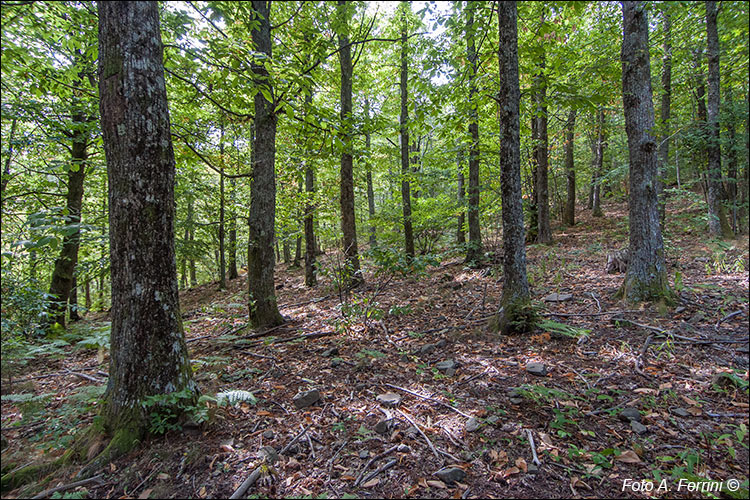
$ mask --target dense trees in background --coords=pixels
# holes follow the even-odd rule
[[[282,322],[275,296],[274,269],[284,254],[289,266],[305,257],[305,282],[309,287],[347,268],[354,286],[376,263],[402,261],[406,269],[430,253],[457,257],[474,266],[493,261],[490,256],[503,255],[507,296],[529,297],[518,234],[530,244],[552,244],[561,224],[573,225],[582,209],[606,217],[601,202],[611,199],[630,201],[630,252],[635,254],[626,290],[639,289],[632,280],[650,266],[661,273],[665,251],[650,220],[652,203],[664,208],[662,232],[670,238],[670,204],[686,198],[706,206],[705,235],[724,238],[747,231],[748,169],[747,3],[642,3],[631,10],[649,16],[647,44],[635,52],[650,85],[656,109],[636,108],[624,86],[632,68],[617,61],[623,45],[623,13],[619,4],[522,2],[515,6],[481,1],[442,3],[210,2],[162,3],[160,9],[166,83],[176,166],[174,227],[162,236],[173,235],[179,286],[187,288],[225,279],[228,293],[237,293],[236,278],[248,281],[237,302],[245,303],[253,326],[273,326]],[[97,7],[93,2],[22,2],[2,6],[2,237],[3,335],[30,334],[66,326],[66,312],[115,309],[117,272],[110,257],[113,201],[106,193],[122,189],[107,179],[95,67],[103,52],[97,48]],[[511,111],[516,98],[508,78],[510,30],[517,24],[518,111]],[[357,243],[356,224],[369,235]],[[652,296],[628,291],[629,298]]]

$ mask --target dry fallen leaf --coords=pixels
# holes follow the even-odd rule
[[[426,483],[429,487],[433,487],[442,489],[446,489],[447,487],[445,483],[439,480],[427,480]]]
[[[362,484],[362,487],[366,488],[370,488],[376,486],[378,483],[379,485],[380,479],[378,478],[374,478]]]
[[[149,488],[143,491],[138,495],[138,499],[142,500],[145,499],[149,498],[149,497],[153,490],[153,488]]]
[[[524,458],[520,457],[522,458],[518,458],[515,462],[516,467],[518,467],[521,471],[526,472],[527,472],[527,464]]]
[[[615,459],[624,463],[637,463],[641,462],[641,461],[637,454],[632,450],[626,450],[619,455],[619,456]]]
[[[502,472],[502,476],[504,477],[508,477],[512,475],[517,474],[521,471],[518,467],[512,467]]]

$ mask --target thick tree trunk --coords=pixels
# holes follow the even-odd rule
[[[568,226],[575,225],[576,182],[575,176],[574,157],[575,126],[575,122],[577,110],[572,108],[569,113],[566,128],[565,159],[565,166],[567,182],[567,197],[563,215],[563,223]]]
[[[402,179],[401,186],[405,247],[406,255],[411,259],[415,255],[412,223],[409,162],[409,141],[408,92],[408,65],[407,26],[406,11],[410,8],[408,2],[402,2],[401,36],[400,99],[400,135],[401,157],[401,169]]]
[[[56,259],[49,289],[49,294],[52,298],[49,306],[48,315],[49,325],[59,324],[64,328],[69,296],[74,283],[74,273],[77,265],[80,234],[81,211],[84,189],[88,134],[79,129],[84,125],[84,116],[80,111],[73,114],[74,127],[79,127],[74,133],[71,151],[71,164],[68,170],[68,176],[66,202],[67,212],[66,225],[75,226],[72,232],[64,237],[59,257]]]
[[[312,287],[317,284],[316,273],[316,243],[314,213],[315,207],[314,200],[315,192],[314,173],[308,159],[305,163],[305,184],[306,198],[304,221],[305,247],[305,286]],[[305,113],[307,113],[312,103],[312,92],[305,94]]]
[[[733,97],[732,87],[728,85],[727,92],[727,107],[730,111],[730,115],[726,121],[727,134],[728,140],[728,149],[726,154],[727,160],[727,179],[725,192],[728,200],[731,205],[731,214],[730,219],[732,231],[736,234],[739,233],[738,202],[738,149],[739,147],[736,134],[735,123],[738,119],[735,112],[735,105]]]
[[[69,296],[68,303],[69,314],[70,320],[74,322],[78,321],[82,318],[79,313],[78,298],[78,284],[77,279],[75,276],[74,279]]]
[[[191,253],[194,252],[194,233],[195,233],[193,216],[194,212],[193,205],[194,201],[191,197],[188,202],[186,226],[186,236],[190,253],[189,262],[190,287],[194,287],[197,286],[197,280],[196,263],[194,258]]]
[[[253,179],[251,187],[251,203],[249,217],[248,284],[249,294],[249,318],[253,327],[257,328],[278,326],[284,321],[278,310],[275,293],[274,276],[275,263],[273,250],[276,196],[275,172],[276,134],[277,117],[274,110],[274,103],[266,99],[263,92],[258,92],[255,96],[255,136],[253,146]],[[270,17],[270,1],[253,0],[253,8],[258,17],[252,33],[252,39],[258,51],[265,54],[270,60],[272,51]],[[263,86],[272,100],[274,93],[268,71],[259,59],[252,66],[257,85]]]
[[[657,192],[659,207],[659,217],[662,228],[664,228],[665,218],[666,197],[664,191],[664,183],[667,173],[667,167],[669,162],[670,136],[671,87],[671,72],[672,68],[671,55],[671,18],[669,13],[665,11],[663,14],[664,18],[663,22],[664,38],[663,50],[664,50],[661,80],[662,85],[661,106],[660,114],[661,116],[661,141],[659,145],[659,172],[657,184]]]
[[[342,140],[344,149],[341,158],[341,188],[340,201],[342,216],[343,248],[346,262],[344,272],[347,285],[355,285],[363,281],[360,269],[356,231],[356,226],[354,202],[353,155],[352,78],[353,70],[348,33],[349,7],[346,1],[339,0],[338,5],[339,14],[341,18],[343,32],[339,36],[339,58],[341,69],[340,115],[343,133]]]
[[[720,98],[720,88],[719,43],[717,29],[717,10],[715,1],[706,1],[706,8],[708,75],[708,170],[707,174],[708,192],[709,232],[713,237],[729,237],[733,235],[727,220],[725,208],[722,203],[725,197],[723,192],[722,183],[721,154],[719,124]]]
[[[500,312],[490,326],[504,334],[527,332],[533,330],[534,316],[530,308],[530,293],[526,272],[526,259],[521,190],[520,163],[520,121],[519,114],[520,98],[517,37],[517,11],[516,2],[498,2],[499,46],[499,72],[501,76],[498,95],[500,131],[500,156],[504,259],[503,264],[503,289]]]
[[[459,146],[457,153],[457,186],[458,190],[457,197],[458,210],[459,210],[457,221],[457,243],[460,247],[466,244],[465,232],[464,228],[465,220],[465,181],[463,163],[463,147]]]
[[[630,179],[629,219],[630,223],[629,252],[629,262],[624,282],[618,293],[629,302],[670,299],[671,295],[667,279],[663,241],[659,222],[656,184],[658,171],[657,140],[652,134],[655,126],[651,84],[648,36],[648,21],[644,5],[639,2],[625,1],[623,5],[622,80],[623,101],[629,153]]]
[[[99,3],[99,76],[100,112],[109,181],[110,231],[110,253],[112,284],[111,336],[109,378],[102,412],[104,431],[112,436],[110,451],[121,452],[134,445],[149,426],[149,410],[142,403],[149,396],[185,391],[185,402],[194,401],[197,391],[192,375],[180,316],[174,242],[174,190],[175,168],[163,67],[158,5],[154,2],[111,1]],[[175,407],[170,409],[179,415],[180,409]]]
[[[2,173],[0,177],[0,215],[2,214],[5,200],[5,190],[10,178],[10,168],[13,155],[15,149],[14,145],[15,135],[17,127],[17,119],[15,116],[11,123],[11,127],[8,139],[7,156],[6,156]]]
[[[467,46],[469,98],[469,121],[468,130],[471,142],[469,148],[469,173],[467,219],[468,219],[469,240],[467,245],[466,262],[476,265],[480,264],[483,256],[479,215],[480,190],[479,181],[480,152],[479,147],[479,121],[476,98],[478,92],[476,82],[478,67],[478,56],[476,50],[474,32],[475,34],[474,20],[477,3],[471,0],[467,6],[467,19],[466,30]]]

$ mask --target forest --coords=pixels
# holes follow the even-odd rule
[[[750,4],[742,1],[391,1],[2,1],[1,384],[2,498],[748,498],[749,484],[748,282],[749,46]]]

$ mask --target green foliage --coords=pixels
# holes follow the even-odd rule
[[[429,254],[416,256],[410,259],[402,250],[383,246],[379,246],[370,249],[366,254],[372,261],[375,268],[376,275],[391,274],[398,274],[402,276],[406,276],[413,275],[422,276],[426,275],[426,270],[428,266],[432,266],[439,265],[439,260],[433,255]]]
[[[588,335],[592,331],[589,329],[575,327],[554,321],[550,320],[544,320],[538,323],[538,327],[549,332],[566,337],[577,338]]]
[[[144,409],[152,409],[149,414],[151,419],[149,431],[154,434],[164,434],[170,431],[180,430],[182,426],[179,420],[183,415],[189,415],[198,423],[208,420],[208,409],[200,402],[196,402],[196,394],[186,387],[184,390],[148,396],[140,403]]]

